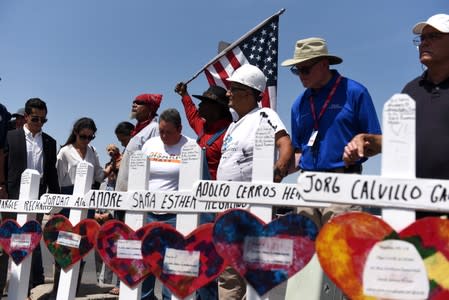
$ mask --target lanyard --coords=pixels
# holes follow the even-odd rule
[[[342,76],[340,75],[337,79],[332,88],[323,105],[319,114],[318,119],[316,116],[315,106],[312,94],[309,99],[310,107],[311,111],[314,121],[314,129],[317,130],[319,129],[318,123],[320,119],[326,110],[332,98],[335,93],[338,86],[341,80]]]

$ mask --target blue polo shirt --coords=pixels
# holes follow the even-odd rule
[[[302,170],[321,171],[344,167],[342,157],[345,145],[358,133],[364,133],[381,134],[381,130],[373,102],[367,89],[359,83],[350,79],[342,77],[323,115],[318,121],[318,134],[313,147],[307,145],[314,129],[314,119],[311,110],[310,97],[313,96],[315,112],[317,118],[340,73],[332,69],[332,79],[321,89],[317,93],[307,88],[294,102],[291,109],[292,142],[295,149],[299,149],[302,153],[299,165]]]

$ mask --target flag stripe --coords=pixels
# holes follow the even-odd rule
[[[242,65],[248,63],[259,67],[267,78],[267,86],[260,104],[264,107],[269,107],[276,110],[277,73],[278,45],[278,29],[279,15],[275,15],[243,36],[236,42],[233,43],[230,49],[227,49],[225,53],[213,60],[205,69],[205,74],[209,84],[215,84],[223,87],[228,88],[228,84],[226,80],[232,73]]]

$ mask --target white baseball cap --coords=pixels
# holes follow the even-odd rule
[[[421,34],[424,27],[428,25],[434,28],[443,33],[449,33],[449,15],[447,14],[437,14],[432,16],[425,22],[421,22],[416,24],[413,28],[413,33],[416,34]]]

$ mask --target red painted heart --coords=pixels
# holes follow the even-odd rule
[[[438,218],[423,218],[411,224],[398,234],[385,222],[378,217],[365,213],[354,212],[345,214],[335,217],[321,229],[316,242],[316,247],[319,260],[324,271],[350,299],[375,299],[363,294],[363,273],[368,256],[371,250],[378,242],[393,239],[406,241],[414,245],[422,259],[429,279],[430,291],[427,299],[449,299],[449,284],[447,280],[449,276],[449,221]]]
[[[85,219],[80,222],[74,227],[68,219],[61,215],[55,215],[46,223],[43,234],[46,245],[51,254],[53,255],[57,263],[66,271],[73,265],[79,261],[93,249],[95,242],[95,237],[100,226],[94,219]]]
[[[135,231],[121,221],[111,220],[102,225],[97,236],[96,248],[105,263],[120,279],[123,282],[130,287],[135,286],[151,273],[149,265],[142,259],[141,250],[141,242],[146,232],[156,225],[156,223],[150,223]]]
[[[288,214],[274,220],[267,225],[254,215],[245,210],[230,210],[216,218],[213,235],[214,243],[219,254],[229,261],[230,265],[240,273],[259,295],[263,295],[302,269],[310,260],[315,252],[315,240],[318,230],[314,222],[305,216],[294,214]]]
[[[0,226],[0,245],[7,254],[11,257],[15,264],[20,264],[38,245],[42,236],[42,232],[41,225],[37,221],[33,220],[28,221],[21,227],[15,220],[9,219],[5,219]]]
[[[212,241],[212,236],[213,224],[205,224],[200,226],[185,237],[170,225],[163,223],[158,223],[160,224],[148,231],[143,240],[142,249],[142,254],[146,263],[151,266],[152,273],[179,298],[184,298],[215,279],[226,267],[226,262],[217,252]]]

